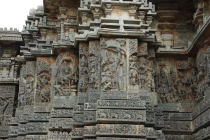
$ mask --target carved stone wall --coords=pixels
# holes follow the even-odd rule
[[[162,140],[202,140],[209,139],[210,107],[210,61],[209,30],[210,32],[209,4],[207,0],[188,1],[166,0],[82,0],[78,1],[68,0],[44,0],[44,7],[39,5],[37,9],[31,9],[22,32],[12,29],[8,30],[0,28],[0,132],[0,139],[9,140],[68,140],[72,139],[99,140],[147,140],[151,139]]]
[[[155,80],[156,90],[159,96],[159,102],[166,103],[166,102],[171,103],[179,102],[180,101],[190,99],[198,99],[199,97],[199,92],[197,89],[197,74],[198,76],[195,60],[195,58],[191,57],[187,57],[189,58],[182,58],[178,59],[170,58],[160,58],[156,59],[156,69]]]
[[[10,131],[9,130],[11,126],[10,125],[13,115],[14,111],[13,113],[14,102],[15,90],[15,86],[9,85],[1,85],[0,88],[1,94],[0,99],[1,97],[1,104],[0,108],[1,112],[0,129],[0,137],[3,138],[8,137],[8,134],[11,135],[14,133]]]

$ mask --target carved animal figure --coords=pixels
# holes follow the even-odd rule
[[[89,114],[87,118],[87,120],[94,120],[95,117],[93,116],[95,115]]]
[[[119,102],[117,101],[115,101],[114,106],[118,107],[119,106]]]
[[[25,128],[23,127],[22,127],[18,130],[21,132],[25,132]]]
[[[124,119],[131,119],[131,115],[127,113],[125,114],[124,115]]]
[[[136,119],[138,120],[142,120],[143,119],[143,115],[141,114],[136,114]]]
[[[107,116],[104,112],[100,112],[102,113],[99,113],[99,117],[102,118],[106,118]]]
[[[189,130],[190,128],[191,127],[187,124],[182,124],[180,127],[181,130]]]
[[[111,112],[110,115],[111,119],[112,118],[118,119],[118,114],[114,112]]]
[[[161,118],[157,117],[156,120],[156,124],[159,125],[163,125],[163,120]]]
[[[90,109],[91,107],[92,106],[88,103],[85,104],[85,109]]]
[[[29,126],[27,129],[27,131],[34,131],[34,126]]]
[[[170,124],[166,124],[168,125],[165,125],[165,129],[171,129],[172,128]]]

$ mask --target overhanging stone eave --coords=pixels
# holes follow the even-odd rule
[[[203,35],[208,34],[208,33],[210,29],[210,15],[206,20],[206,21],[200,29],[198,29],[198,31],[196,35],[194,37],[191,44],[186,51],[186,53],[188,53],[195,47],[193,46],[197,46],[196,45],[201,39]]]
[[[0,42],[4,44],[12,44],[16,43],[21,44],[23,43],[23,39],[20,32],[18,31],[11,30],[7,31],[3,30],[4,31],[0,31]]]
[[[1,80],[0,83],[1,84],[12,84],[17,85],[19,83],[18,79],[9,79],[5,80]]]
[[[56,27],[47,25],[38,25],[39,30],[40,28],[47,29],[56,29]]]
[[[168,50],[165,48],[158,48],[157,52],[155,53],[162,54],[174,54],[185,55],[189,54],[194,47],[195,47],[198,42],[200,42],[203,35],[208,34],[208,32],[210,29],[210,18],[209,16],[206,20],[206,21],[200,29],[198,29],[197,33],[193,38],[190,44],[183,49],[176,49],[170,48],[172,49]]]
[[[155,38],[153,37],[146,37],[145,33],[130,32],[122,31],[118,31],[120,30],[114,31],[112,29],[112,33],[111,31],[107,31],[106,29],[106,31],[102,29],[98,29],[98,32],[94,34],[95,33],[91,34],[87,34],[86,36],[79,36],[75,37],[75,46],[76,46],[78,42],[83,41],[87,41],[93,39],[98,39],[101,37],[99,36],[108,35],[110,37],[112,36],[117,37],[115,36],[119,37],[123,37],[121,38],[128,37],[137,38],[137,39],[148,42],[153,42],[154,44],[155,40],[154,42]],[[160,43],[159,41],[158,46]]]
[[[170,50],[164,49],[166,48],[161,48],[159,47],[156,53],[161,54],[186,54],[184,49],[176,49],[170,48]]]
[[[24,57],[23,60],[24,60],[29,61],[36,60],[36,57],[33,55],[29,53],[23,53],[22,57],[23,56]],[[25,61],[21,61],[23,62]]]
[[[119,5],[143,5],[144,3],[143,2],[139,2],[127,1],[103,1],[102,0],[101,5],[106,4]]]
[[[23,40],[1,40],[0,38],[0,42],[4,44],[22,44],[23,42]]]
[[[49,16],[54,18],[52,19],[57,19],[56,15],[60,14],[59,13],[59,10],[57,10],[57,8],[61,7],[64,7],[69,8],[76,7],[74,8],[80,7],[80,1],[78,0],[74,1],[76,0],[67,0],[69,1],[63,0],[58,0],[50,1],[51,2],[49,3],[53,5],[51,5],[49,6],[52,6],[51,8],[47,7],[48,5],[48,4],[47,0],[45,0],[43,1],[44,13],[45,13]],[[55,4],[55,2],[59,2],[59,4],[55,5],[52,4],[54,2]],[[50,13],[50,11],[53,11],[53,13]],[[54,6],[55,6],[55,7],[53,7]],[[56,8],[55,8],[56,7],[58,7]]]
[[[52,48],[53,50],[62,49],[72,49],[76,48],[75,45],[76,47],[76,43],[72,44],[68,44],[70,45],[62,44],[52,44]]]
[[[17,55],[19,56],[15,57],[15,61],[19,63],[20,64],[25,64],[26,62],[25,58],[24,57],[24,56]]]
[[[135,32],[129,31],[131,32],[127,31],[123,31],[115,30],[117,31],[104,29],[99,29],[98,34],[104,35],[103,34],[109,35],[120,36],[133,36],[140,37],[140,38],[146,35],[145,34],[144,32]]]

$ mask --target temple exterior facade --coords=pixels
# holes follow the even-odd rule
[[[210,140],[210,9],[210,0],[204,0],[74,0],[43,0],[43,6],[39,6],[35,9],[31,9],[21,32],[16,29],[0,28],[0,140],[75,140],[79,139],[90,140]]]

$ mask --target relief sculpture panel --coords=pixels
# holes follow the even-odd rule
[[[27,62],[26,65],[26,80],[25,78],[26,82],[26,86],[25,84],[26,92],[25,90],[26,105],[33,105],[34,101],[35,84],[36,66],[36,63],[34,62]]]
[[[77,57],[73,54],[69,52],[64,52],[66,53],[61,53],[56,59],[56,70],[55,74],[56,78],[54,88],[54,95],[57,96],[75,96],[77,93],[78,72],[78,61]]]
[[[5,137],[7,137],[9,129],[10,119],[12,118],[13,112],[15,91],[15,86],[13,85],[0,85],[0,94],[1,92],[0,99],[0,138]]]
[[[123,39],[115,39],[117,40],[112,39],[108,39],[102,38],[101,41],[101,91],[104,92],[115,92],[117,93],[126,91],[126,85],[127,81],[126,74],[127,70],[126,69],[126,60],[127,58],[125,40]]]
[[[84,43],[80,43],[79,48],[80,52],[79,50],[80,55],[79,53],[80,57],[79,55],[79,82],[78,86],[79,92],[87,92],[87,88],[89,87],[88,84],[88,79],[89,81],[88,74],[89,70],[88,69],[88,60],[89,56],[88,49],[88,45]]]
[[[190,0],[186,1],[170,0],[73,0],[44,0],[43,5],[35,9],[31,9],[22,32],[0,28],[0,140],[68,140],[73,139],[96,140],[147,140],[151,139],[164,140],[198,140],[204,140],[210,138],[209,132],[210,114],[210,42],[209,35],[210,23],[209,0]],[[195,23],[197,30],[193,27]],[[155,1],[155,5],[150,1]]]
[[[88,63],[89,77],[89,91],[95,91],[95,92],[99,91],[100,83],[99,85],[100,78],[99,80],[100,72],[100,64],[99,66],[100,62],[100,42],[98,41],[90,41],[89,44],[89,59]]]
[[[139,42],[138,44],[137,40],[133,39],[129,39],[128,45],[129,47],[129,92],[133,93],[144,92],[154,92],[155,90],[154,76],[155,72],[153,61],[149,56],[148,51],[148,44],[145,42]]]
[[[35,102],[35,110],[38,112],[48,112],[50,111],[49,108],[52,96],[51,95],[52,88],[51,87],[51,75],[52,77],[51,66],[52,60],[51,58],[43,57],[39,57],[38,59],[37,57],[36,68],[36,85]]]
[[[176,102],[188,99],[192,99],[196,98],[196,90],[197,72],[194,59],[193,59],[189,57],[182,60],[180,60],[169,58],[169,60],[158,59],[157,64],[157,71],[155,75],[156,90],[157,90],[159,97],[159,102]]]

